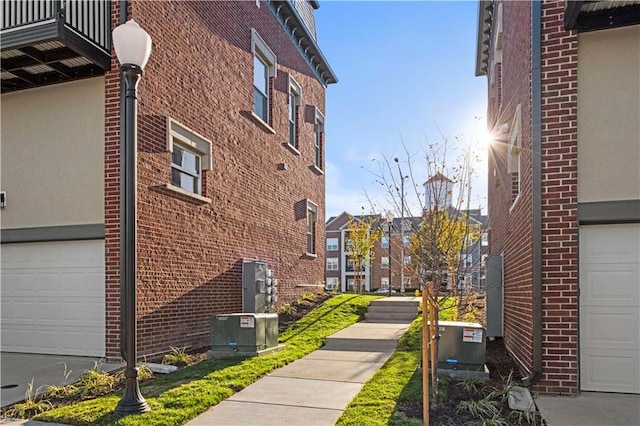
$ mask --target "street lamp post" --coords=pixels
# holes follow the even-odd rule
[[[404,204],[404,181],[410,176],[405,176],[402,172],[399,164],[399,160],[397,157],[393,159],[397,163],[401,181],[401,218],[400,222],[401,242],[401,284],[400,291],[403,295],[405,291],[404,282],[405,282],[404,277],[405,259],[404,258]]]
[[[388,255],[389,253],[388,262],[388,266],[389,270],[388,277],[388,295],[391,296],[392,294],[392,288],[391,281],[392,283],[391,253],[392,250],[391,245],[391,232],[392,228],[393,216],[391,212],[387,212],[385,218],[386,218],[388,233]]]
[[[126,363],[125,374],[126,379],[124,393],[115,410],[117,415],[124,415],[148,412],[150,408],[140,393],[136,363],[136,281],[137,261],[136,257],[137,145],[137,99],[136,90],[151,51],[151,38],[133,19],[113,29],[112,35],[114,48],[120,65],[120,69],[125,86],[124,99],[121,103],[120,112],[122,119],[120,161],[121,166],[120,203],[120,255],[121,343],[121,354]]]

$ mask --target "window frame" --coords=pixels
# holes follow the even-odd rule
[[[326,250],[329,251],[338,251],[339,249],[339,238],[335,237],[330,237],[326,239]],[[332,243],[334,239],[335,240],[335,244],[330,244],[331,241]]]
[[[166,130],[166,150],[171,153],[170,166],[170,183],[165,184],[165,188],[178,193],[192,197],[204,202],[211,202],[211,199],[204,196],[206,171],[212,170],[212,142],[203,136],[185,126],[169,116],[165,116]],[[199,157],[200,168],[198,182],[197,193],[173,184],[173,173],[174,167],[173,154],[176,146]],[[182,169],[179,165],[175,168]],[[187,173],[188,171],[180,171]]]
[[[514,116],[512,130],[509,138],[508,149],[508,160],[507,169],[510,179],[511,206],[510,211],[514,208],[520,198],[522,190],[522,184],[521,180],[522,176],[521,169],[521,110],[521,104],[518,104]]]
[[[390,267],[390,260],[389,256],[381,256],[381,269],[389,269]]]
[[[326,260],[326,270],[329,271],[338,271],[339,269],[339,258],[337,257],[327,257]],[[330,263],[332,267],[330,268]],[[333,267],[334,265],[335,267],[334,269]]]
[[[386,249],[390,248],[389,247],[389,238],[386,236],[382,236],[380,240],[381,248]]]
[[[318,206],[314,203],[307,199],[306,204],[306,221],[307,219],[306,232],[307,239],[306,248],[306,254],[309,256],[317,256],[316,251],[316,243],[317,231],[316,233],[318,214]]]
[[[277,72],[277,57],[258,33],[255,28],[252,28],[251,47],[251,51],[253,58],[253,102],[252,115],[263,123],[274,133],[276,132],[272,129],[272,108],[271,95],[273,90],[272,85],[273,80],[276,76]],[[264,82],[267,93],[262,93],[260,89],[255,85],[256,77],[256,59],[265,65],[266,69],[265,78]],[[256,91],[260,92],[265,97],[264,101],[266,104],[264,115],[266,116],[262,116],[257,112]]]
[[[300,156],[299,126],[300,122],[299,118],[300,114],[300,107],[302,104],[302,88],[293,77],[289,74],[288,95],[287,99],[288,109],[289,133],[288,147],[292,149],[296,153]]]
[[[383,289],[388,290],[389,288],[389,277],[381,277],[380,282],[380,288]]]
[[[324,140],[324,134],[325,118],[323,114],[316,108],[315,112],[314,125],[314,163],[313,165],[316,170],[323,173],[323,162]]]
[[[327,277],[326,280],[325,285],[325,289],[330,290],[335,290],[339,285],[339,278],[337,277]]]

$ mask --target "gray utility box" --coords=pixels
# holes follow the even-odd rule
[[[256,355],[261,351],[278,346],[279,331],[278,328],[278,315],[274,313],[269,314],[265,313],[234,313],[236,314],[218,315],[214,316],[211,321],[211,327],[212,345],[211,352],[217,355],[232,354],[239,354]]]
[[[254,313],[264,313],[267,309],[267,293],[266,289],[267,273],[267,263],[262,261],[250,260],[244,260],[242,267],[242,276],[243,312]]]
[[[438,354],[438,365],[443,368],[465,370],[484,370],[486,343],[486,330],[481,324],[475,323],[447,321],[439,321],[439,334],[440,336]]]

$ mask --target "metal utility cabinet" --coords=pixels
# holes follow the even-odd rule
[[[274,313],[270,314],[263,313],[259,314],[251,313],[234,313],[214,316],[211,321],[211,336],[212,346],[209,356],[242,355],[257,355],[268,349],[278,347],[279,332],[278,327],[278,315]]]
[[[438,365],[443,368],[465,370],[484,370],[486,343],[486,330],[481,324],[475,323],[447,321],[439,321],[439,334],[440,336],[438,354]]]

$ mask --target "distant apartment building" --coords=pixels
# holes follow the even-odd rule
[[[422,224],[422,217],[393,217],[390,224],[385,217],[380,215],[362,215],[354,216],[344,212],[337,216],[329,218],[325,226],[326,244],[325,286],[327,290],[352,291],[360,288],[364,291],[381,291],[391,289],[396,292],[401,290],[412,291],[420,287],[419,280],[411,266],[412,260],[409,252],[410,238]],[[486,218],[479,209],[460,212],[452,206],[451,190],[452,182],[441,174],[438,174],[425,183],[425,210],[432,208],[446,209],[453,215],[458,216],[462,214],[478,229],[482,231],[483,237],[461,252],[458,275],[454,280],[460,289],[473,289],[483,292],[485,276],[484,272],[483,255],[487,245],[487,241],[485,232]],[[349,223],[353,220],[366,220],[382,231],[383,237],[374,244],[372,260],[358,275],[354,270],[349,251]]]

